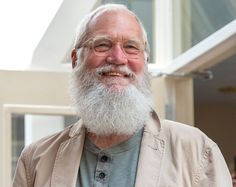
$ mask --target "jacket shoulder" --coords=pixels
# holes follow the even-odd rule
[[[28,186],[33,186],[36,175],[40,176],[44,178],[50,178],[58,152],[61,146],[67,143],[69,144],[75,140],[81,133],[80,124],[75,124],[70,126],[59,132],[41,139],[35,142],[24,148],[22,152],[18,161],[14,179],[17,184],[17,182],[27,181]]]
[[[42,138],[32,143],[24,148],[23,153],[32,152],[32,151],[36,151],[38,152],[47,150],[51,148],[56,145],[60,145],[60,143],[69,139],[70,138],[69,133],[72,126],[69,126],[61,131],[48,136]]]
[[[207,145],[212,146],[216,145],[214,141],[213,141],[204,133],[199,129],[193,126],[188,125],[178,122],[167,120],[161,120],[162,130],[164,136],[167,136],[175,141],[187,142],[196,143],[201,143]]]
[[[193,186],[211,186],[211,184],[214,186],[231,186],[230,175],[226,163],[222,154],[217,144],[212,140],[198,128],[180,123],[167,120],[162,120],[162,136],[165,141],[166,147],[166,155],[170,155],[167,160],[175,160],[176,166],[178,168],[188,168],[192,169],[189,171],[191,180]]]
[[[32,151],[38,153],[46,151],[50,151],[50,149],[55,149],[55,147],[59,147],[61,143],[71,139],[71,138],[75,137],[81,132],[82,122],[81,120],[74,124],[73,124],[58,132],[40,139],[32,143],[28,146],[24,148],[23,153],[32,152]]]

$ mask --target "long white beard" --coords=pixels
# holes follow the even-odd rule
[[[143,76],[141,80],[136,79],[136,84],[131,84],[125,88],[121,90],[113,90],[108,87],[99,81],[97,73],[92,73],[86,72],[85,68],[82,66],[76,68],[73,73],[71,85],[72,91],[72,97],[74,104],[79,116],[82,118],[85,128],[90,132],[100,135],[108,135],[113,134],[122,135],[129,135],[133,134],[142,128],[150,117],[150,113],[152,109],[152,102],[149,89],[149,82],[148,75]]]

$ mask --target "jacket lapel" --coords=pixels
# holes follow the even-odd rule
[[[81,157],[83,149],[84,139],[85,136],[84,129],[81,128],[81,124],[76,124],[72,129],[70,134],[71,138],[61,143],[61,144],[58,150],[53,170],[52,174],[51,185],[53,187],[74,187],[76,184],[77,176]]]
[[[160,125],[159,119],[157,120],[151,119],[147,124],[145,127],[142,140],[137,171],[136,178],[135,187],[157,187],[159,183],[159,181],[161,170],[161,165],[164,152],[164,148],[165,144],[164,140],[160,137],[161,126]]]

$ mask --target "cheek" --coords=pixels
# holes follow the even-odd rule
[[[100,57],[96,56],[93,54],[88,54],[86,60],[85,59],[86,63],[86,67],[89,69],[95,69],[103,64],[105,60],[104,57]]]
[[[130,61],[129,64],[130,69],[136,74],[141,74],[139,73],[143,72],[144,68],[144,61]]]

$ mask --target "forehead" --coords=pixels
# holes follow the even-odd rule
[[[143,39],[142,32],[141,28],[137,20],[134,15],[133,16],[130,12],[123,10],[116,10],[111,11],[103,12],[95,16],[91,21],[89,25],[89,36],[106,35],[117,38],[129,38],[127,39],[133,38],[141,40]]]

